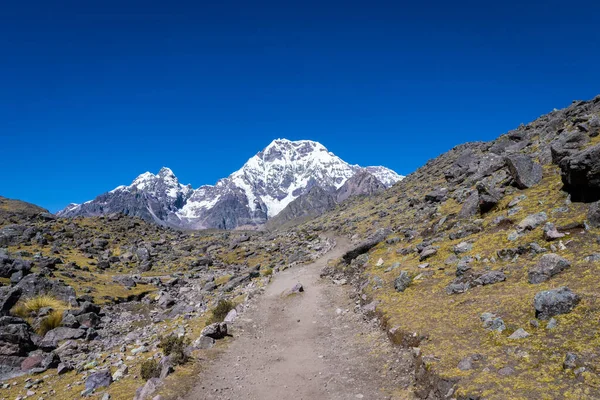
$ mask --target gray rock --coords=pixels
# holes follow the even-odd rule
[[[473,191],[467,198],[464,202],[458,215],[460,219],[461,218],[469,218],[475,216],[479,213],[479,195],[477,191]]]
[[[502,271],[490,271],[483,274],[473,281],[477,285],[483,285],[481,286],[489,285],[501,282],[506,280],[506,274]]]
[[[294,285],[291,290],[291,293],[299,293],[304,292],[304,289],[302,284],[300,283],[298,283]]]
[[[71,287],[64,284],[58,281],[52,280],[38,274],[31,274],[22,278],[16,286],[22,290],[22,297],[26,297],[29,298],[44,294],[51,294],[55,297],[66,302],[68,302],[76,297],[75,290]]]
[[[526,338],[530,336],[531,335],[522,328],[518,328],[514,333],[509,336],[509,339],[514,340],[522,339]]]
[[[85,391],[94,391],[99,388],[106,387],[110,386],[113,381],[112,376],[109,370],[100,371],[90,374],[87,378],[85,384]]]
[[[575,369],[577,366],[579,358],[575,353],[569,352],[565,355],[565,358],[563,362],[563,369]]]
[[[151,378],[141,387],[137,389],[133,400],[146,400],[150,398],[150,396],[154,394],[161,384],[161,380],[158,378]]]
[[[555,241],[553,240],[559,239],[565,236],[565,234],[559,232],[554,225],[554,224],[550,223],[546,223],[543,231],[544,239],[548,241]]]
[[[587,215],[587,220],[590,226],[596,228],[600,228],[600,201],[591,204]]]
[[[573,201],[583,201],[588,202],[600,200],[600,143],[561,159],[559,164],[561,171],[561,175],[565,190],[570,193]]]
[[[20,288],[16,287],[0,287],[0,316],[4,316],[8,315],[10,311],[16,304],[19,300],[22,292]]]
[[[514,374],[515,372],[514,368],[507,366],[508,367],[504,367],[498,370],[498,374],[502,376],[509,376]]]
[[[226,337],[228,332],[227,324],[223,322],[218,322],[209,325],[204,328],[201,332],[201,336],[206,336],[215,339],[220,339]]]
[[[517,188],[524,189],[530,188],[538,184],[542,179],[542,166],[538,163],[534,162],[528,155],[522,154],[511,154],[505,158],[506,163]]]
[[[538,284],[548,280],[553,276],[570,267],[570,262],[554,253],[551,253],[542,255],[536,265],[530,268],[528,272],[528,281],[532,284]]]
[[[161,292],[159,296],[157,301],[158,305],[164,309],[166,309],[171,307],[175,304],[175,300],[169,293],[165,292]]]
[[[434,202],[435,203],[444,201],[447,197],[448,193],[448,189],[446,188],[440,188],[426,194],[425,196],[425,200],[430,202]]]
[[[201,336],[195,341],[194,342],[194,347],[198,349],[209,349],[213,347],[216,342],[214,338],[207,336]]]
[[[483,327],[488,330],[501,332],[505,330],[506,326],[503,320],[492,313],[486,312],[481,315],[480,318],[483,323]]]
[[[462,242],[455,246],[453,250],[455,254],[465,253],[471,251],[473,247],[473,244],[468,242]]]
[[[463,371],[472,370],[473,368],[473,361],[471,357],[466,357],[460,361],[457,367],[459,370]]]
[[[508,207],[511,208],[515,207],[518,204],[522,201],[526,199],[528,197],[525,195],[520,195],[518,196],[517,196],[509,202]]]
[[[86,331],[82,329],[76,329],[64,327],[58,327],[47,332],[39,346],[46,349],[52,349],[57,347],[59,342],[71,339],[79,339],[85,337]]]
[[[350,264],[352,260],[365,253],[366,253],[386,238],[390,231],[384,230],[380,230],[371,238],[361,243],[355,247],[344,254],[342,258],[346,264]]]
[[[554,316],[571,312],[580,301],[580,297],[574,293],[567,287],[562,287],[557,289],[542,291],[537,293],[534,298],[534,307],[536,311],[536,318],[546,320]]]
[[[437,253],[437,249],[431,246],[428,246],[421,251],[420,256],[420,262],[421,262],[436,254]]]
[[[546,325],[546,329],[550,330],[556,328],[558,325],[558,321],[554,318],[550,318],[550,319]]]
[[[530,215],[523,219],[517,226],[518,230],[522,231],[531,230],[535,229],[542,224],[547,221],[548,218],[546,212],[541,212],[534,214]]]
[[[411,283],[411,279],[407,271],[401,271],[399,276],[394,280],[394,287],[397,292],[402,292],[406,290],[410,284]]]
[[[502,196],[498,190],[494,188],[490,185],[483,182],[479,182],[475,185],[478,192],[479,200],[479,209],[482,214],[484,214],[492,210],[498,203],[502,198]]]
[[[469,283],[464,281],[459,281],[461,282],[453,282],[446,287],[446,292],[448,295],[464,293],[470,288],[470,284]]]
[[[70,364],[66,363],[60,363],[57,368],[57,374],[60,375],[64,374],[73,370],[73,368]]]

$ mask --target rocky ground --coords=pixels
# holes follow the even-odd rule
[[[338,244],[334,250],[315,263],[287,270],[277,276],[264,292],[230,327],[236,338],[224,354],[209,364],[198,378],[199,382],[185,399],[247,399],[251,400],[284,399],[407,399],[412,383],[414,358],[411,351],[393,346],[386,338],[373,315],[360,307],[348,295],[353,293],[343,281],[334,282],[320,278],[320,272],[327,264],[327,259],[333,260],[341,256],[349,245],[345,239],[338,239]]]
[[[503,399],[560,398],[587,399],[600,398],[600,358],[598,354],[598,282],[600,272],[600,96],[588,102],[575,102],[567,109],[554,111],[489,143],[470,143],[461,145],[434,159],[383,194],[361,199],[351,199],[328,214],[304,224],[306,228],[330,229],[358,240],[371,238],[346,255],[331,273],[336,279],[350,279],[364,296],[363,304],[369,304],[380,315],[392,339],[402,345],[419,349],[425,373],[417,373],[415,392],[420,398]]]
[[[145,385],[141,369],[142,361],[157,360],[161,379],[186,368],[171,361],[159,347],[161,338],[170,336],[184,338],[186,358],[192,359],[213,345],[215,340],[207,336],[205,326],[219,301],[226,300],[240,312],[247,300],[261,291],[275,274],[292,266],[314,260],[330,248],[328,242],[314,233],[296,231],[278,235],[236,232],[218,232],[188,233],[159,227],[141,220],[116,214],[97,218],[59,219],[41,210],[24,215],[20,209],[0,225],[0,313],[0,374],[5,384],[0,390],[0,398],[78,398],[84,395],[116,399],[132,399],[138,388]]]
[[[107,399],[177,398],[190,390],[190,398],[405,398],[475,400],[480,399],[600,399],[600,354],[598,284],[600,277],[600,97],[552,112],[489,143],[465,143],[436,158],[388,190],[370,197],[350,198],[322,216],[278,232],[178,232],[117,214],[102,217],[65,219],[55,217],[38,208],[0,199],[0,373],[5,383],[0,390],[0,398],[78,398],[84,395]],[[336,260],[313,262],[332,249],[323,232],[331,232],[352,242],[338,246],[328,257]],[[306,286],[303,292],[284,294],[299,281]]]

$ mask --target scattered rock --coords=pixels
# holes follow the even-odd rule
[[[201,336],[206,336],[215,339],[220,339],[226,337],[228,332],[227,328],[227,324],[223,322],[219,322],[208,325],[201,332]]]
[[[543,231],[544,239],[548,241],[553,241],[557,239],[559,239],[565,236],[565,234],[559,232],[554,225],[554,224],[550,223],[546,223],[544,227],[544,233]]]
[[[529,283],[534,284],[538,284],[548,280],[553,276],[570,267],[570,262],[563,258],[553,253],[552,253],[542,255],[538,263],[529,269],[528,276]]]
[[[536,318],[543,320],[546,320],[554,316],[571,312],[580,301],[580,297],[574,293],[567,287],[562,287],[557,289],[543,291],[536,293],[534,300],[534,307],[536,311]]]
[[[483,285],[481,286],[489,285],[501,282],[506,280],[506,274],[502,271],[491,271],[484,273],[474,280],[475,285]]]
[[[491,331],[496,331],[501,332],[505,330],[506,328],[504,321],[499,317],[492,313],[487,312],[482,314],[481,314],[480,318],[483,323],[483,327]]]
[[[518,328],[514,333],[509,336],[509,339],[515,340],[527,338],[531,335],[522,328]]]
[[[600,201],[591,204],[587,215],[587,220],[591,227],[598,228],[600,228]]]
[[[538,184],[542,179],[542,166],[538,163],[534,162],[528,155],[522,154],[511,154],[505,158],[506,164],[514,180],[516,186],[520,189],[525,189],[530,188]]]
[[[109,370],[103,370],[90,374],[87,378],[85,383],[85,387],[86,391],[94,391],[99,388],[106,387],[110,386],[113,381],[112,376]]]
[[[399,276],[394,280],[394,287],[397,292],[404,292],[411,282],[411,279],[407,271],[401,271]]]
[[[540,213],[533,214],[528,216],[524,219],[517,225],[517,229],[521,231],[528,231],[532,230],[536,228],[542,224],[547,221],[548,218],[546,212],[538,212]]]

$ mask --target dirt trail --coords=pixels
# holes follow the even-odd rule
[[[295,399],[409,399],[402,388],[410,385],[410,355],[400,349],[392,347],[374,322],[365,321],[363,315],[354,311],[355,304],[349,299],[346,286],[336,286],[331,281],[319,278],[319,272],[329,259],[339,258],[350,246],[346,239],[337,238],[337,246],[320,259],[309,265],[295,267],[278,274],[266,290],[234,324],[231,329],[235,339],[223,354],[209,364],[198,378],[199,384],[187,395],[186,399],[276,400]],[[282,298],[282,292],[293,287],[297,283],[303,283],[305,292]]]

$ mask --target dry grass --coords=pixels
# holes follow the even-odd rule
[[[55,311],[63,311],[69,308],[69,305],[58,299],[49,295],[40,295],[28,299],[22,300],[13,307],[12,312],[13,314],[23,318],[28,318],[37,313],[43,308],[50,308]]]

